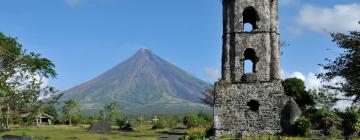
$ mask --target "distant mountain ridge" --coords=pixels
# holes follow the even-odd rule
[[[121,105],[124,112],[131,114],[159,114],[196,112],[201,110],[209,112],[210,108],[200,103],[200,99],[203,98],[202,92],[209,84],[191,75],[172,64],[154,54],[153,52],[147,49],[140,49],[131,57],[108,71],[89,81],[63,92],[64,94],[60,101],[64,101],[69,99],[73,99],[81,103],[83,109],[92,112],[96,112],[103,107],[103,105],[108,104],[113,101],[118,101]]]

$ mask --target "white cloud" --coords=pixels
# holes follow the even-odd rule
[[[335,105],[335,107],[340,109],[344,110],[348,107],[352,106],[352,101],[346,100],[342,100],[338,101]]]
[[[318,89],[322,87],[324,85],[322,84],[320,79],[317,79],[316,75],[315,74],[311,72],[306,75],[300,72],[294,72],[292,73],[283,75],[283,79],[290,78],[297,78],[303,80],[306,88],[307,90],[310,89]]]
[[[321,82],[321,80],[317,78],[317,77],[314,73],[310,72],[307,76],[305,80],[305,85],[307,89],[317,89],[322,87],[323,85]]]
[[[282,79],[293,78],[297,78],[302,80],[305,81],[306,79],[305,75],[300,72],[296,72],[288,73],[283,70],[281,70],[281,75]]]
[[[304,81],[306,89],[308,90],[311,89],[318,89],[323,87],[323,85],[335,85],[335,83],[339,82],[344,81],[344,79],[340,77],[337,77],[332,80],[333,81],[327,82],[322,82],[320,78],[319,80],[316,75],[312,72],[309,72],[306,76],[302,73],[300,72],[296,72],[288,73],[283,70],[281,70],[281,74],[283,79],[290,78],[298,78]],[[342,101],[337,102],[335,106],[337,108],[344,109],[347,107],[351,106],[351,101],[342,100]],[[343,94],[339,94],[338,97],[341,98],[345,98]],[[325,72],[323,71],[325,70],[321,69],[320,68],[319,73]]]
[[[322,87],[326,84],[327,85],[335,85],[335,83],[342,81],[344,81],[344,79],[340,77],[337,77],[332,80],[333,81],[327,82],[322,82],[320,78],[319,80],[316,75],[312,72],[310,72],[306,75],[302,73],[297,71],[297,72],[288,73],[283,70],[281,70],[282,79],[291,78],[297,78],[303,80],[305,84],[306,89],[318,89]],[[324,70],[320,69],[319,72],[324,72]]]
[[[307,5],[301,8],[297,20],[297,22],[300,26],[309,28],[312,30],[319,32],[345,32],[359,29],[360,27],[358,23],[360,19],[360,4],[354,3],[355,4],[340,5],[336,5],[332,8],[317,7],[312,5]]]
[[[11,78],[6,81],[6,82],[11,83],[18,83],[17,87],[18,89],[22,89],[26,87],[26,86],[30,84],[31,84],[34,80],[36,84],[40,84],[40,87],[43,88],[44,88],[49,85],[48,80],[46,77],[41,77],[40,75],[36,74],[32,75],[28,73],[23,73],[24,76],[21,76],[21,73],[17,73],[13,75],[15,76]]]
[[[204,71],[205,75],[209,77],[212,81],[216,81],[220,78],[221,74],[220,70],[218,69],[206,67],[205,69],[204,67]]]
[[[313,73],[312,72],[308,73],[309,74],[305,76],[303,73],[299,72],[286,73],[286,72],[282,70],[281,73],[282,73],[282,77],[283,79],[292,78],[297,78],[303,80],[305,84],[306,89],[317,89],[322,87],[323,85],[321,84],[321,80],[319,79],[317,79],[316,75]]]
[[[48,79],[44,77],[43,78],[39,78],[41,77],[37,75],[38,76],[36,76],[39,81],[41,80],[41,88],[45,88],[45,87],[49,86],[49,84]]]
[[[305,75],[304,75],[300,72],[293,72],[290,76],[290,77],[294,77],[302,80],[305,81],[306,79]]]

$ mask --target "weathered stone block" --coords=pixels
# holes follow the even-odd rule
[[[283,94],[283,89],[280,82],[258,82],[256,83],[244,83],[232,84],[227,86],[216,84],[215,88],[216,92],[215,97],[215,127],[217,136],[226,135],[239,135],[239,133],[244,136],[262,135],[271,134],[276,134],[281,133],[282,129],[281,124],[281,111],[284,105],[287,101],[287,97]]]

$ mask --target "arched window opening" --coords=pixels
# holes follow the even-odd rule
[[[253,25],[249,23],[245,23],[244,26],[244,31],[247,32],[251,32],[253,29]]]
[[[256,70],[256,64],[258,57],[257,59],[256,54],[254,50],[250,48],[249,48],[245,50],[244,53],[244,72],[247,73],[254,73],[256,72],[255,68]]]
[[[253,62],[250,60],[245,60],[244,63],[244,72],[247,73],[253,73]]]
[[[245,8],[245,9],[242,14],[243,15],[244,31],[248,31],[250,30],[246,30],[244,29],[249,28],[251,29],[250,31],[257,29],[258,29],[256,22],[260,20],[259,16],[256,10],[252,7],[249,7]],[[252,26],[250,27],[245,27],[248,26],[246,23],[250,23],[248,24]]]

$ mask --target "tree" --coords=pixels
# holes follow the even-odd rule
[[[3,101],[2,108],[3,113],[6,117],[5,127],[8,128],[9,124],[9,117],[10,112],[18,111],[19,112],[28,107],[33,103],[39,101],[39,97],[43,95],[52,94],[52,87],[48,86],[44,86],[43,83],[45,78],[56,78],[55,65],[51,61],[45,58],[41,57],[41,55],[33,52],[27,53],[27,51],[22,49],[22,45],[17,42],[16,38],[6,36],[2,33],[0,33],[0,97]]]
[[[36,122],[36,126],[39,126],[40,120],[42,118],[39,118],[40,115],[45,113],[46,114],[52,116],[54,119],[55,121],[58,117],[58,115],[57,111],[56,106],[53,101],[55,99],[50,100],[45,99],[41,100],[37,101],[39,102],[35,102],[30,105],[26,111],[30,114],[28,118],[28,123],[31,124],[35,121]]]
[[[62,109],[62,112],[65,118],[69,121],[69,125],[72,125],[72,121],[79,113],[79,107],[80,107],[78,103],[76,101],[69,99],[71,100],[66,101],[65,104]]]
[[[338,120],[339,120],[337,115],[329,108],[322,108],[318,110],[317,110],[315,114],[314,115],[313,120],[312,122],[317,125],[317,129],[319,129],[323,131],[322,133],[327,136],[333,135],[332,134],[331,129],[335,127],[340,124]]]
[[[345,112],[338,112],[338,115],[342,118],[341,127],[341,128],[343,132],[343,136],[344,136],[346,140],[350,140],[354,134],[356,134],[360,129],[360,115],[358,111],[359,110],[353,107],[350,107],[345,110]]]
[[[116,121],[114,120],[120,117],[120,106],[118,102],[114,101],[109,104],[104,106],[104,109],[99,112],[99,113],[103,118],[103,120],[107,120],[111,122],[112,122]]]
[[[60,105],[59,104],[58,100],[63,96],[63,93],[59,94],[55,96],[51,96],[53,97],[51,98],[44,99],[45,105],[44,103],[44,108],[43,113],[45,113],[53,117],[54,119],[54,121],[59,121],[59,114],[56,106]]]
[[[352,31],[348,34],[340,33],[330,33],[333,40],[338,46],[340,48],[344,50],[335,60],[331,60],[327,58],[324,60],[328,63],[324,64],[320,64],[323,68],[325,72],[317,75],[320,79],[321,77],[323,81],[328,82],[332,81],[340,77],[345,80],[339,80],[333,85],[325,85],[326,88],[334,90],[338,92],[344,93],[348,97],[354,97],[352,102],[358,102],[360,98],[360,40],[360,31]]]
[[[288,78],[283,81],[282,84],[284,88],[285,94],[293,98],[302,110],[303,110],[308,106],[314,106],[315,104],[315,103],[311,95],[305,90],[305,86],[304,82],[300,79],[296,78]]]
[[[338,98],[337,97],[337,93],[331,91],[331,90],[323,88],[319,88],[321,89],[317,89],[309,90],[309,93],[312,95],[317,107],[321,108],[325,108],[329,109],[335,105],[337,101],[341,100]]]

